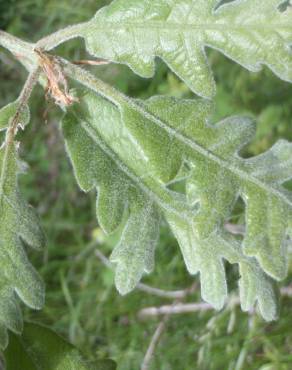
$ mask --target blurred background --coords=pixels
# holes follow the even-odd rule
[[[148,294],[138,290],[124,297],[119,296],[114,286],[113,273],[100,259],[100,253],[108,257],[119,235],[105,236],[99,227],[95,215],[95,193],[84,194],[78,188],[68,161],[59,129],[59,123],[62,113],[51,101],[44,98],[44,92],[39,88],[35,92],[31,102],[32,119],[21,138],[21,156],[28,164],[28,173],[20,178],[20,187],[27,200],[38,210],[47,236],[47,247],[44,254],[29,253],[32,261],[46,282],[46,305],[42,311],[36,312],[24,308],[26,319],[33,320],[49,325],[79,348],[91,359],[98,357],[110,357],[117,361],[119,370],[135,370],[139,368],[153,334],[162,317],[158,316],[140,318],[139,313],[144,307],[172,304],[173,300]],[[237,369],[286,370],[292,369],[292,298],[282,296],[280,318],[277,322],[266,323],[255,313],[249,315],[241,312],[237,305],[229,304],[222,312],[206,311],[174,315],[169,318],[156,349],[151,368],[160,370],[185,369]],[[215,51],[207,50],[208,55],[217,83],[217,91],[214,113],[210,119],[215,122],[229,115],[238,114],[252,115],[257,120],[257,135],[243,155],[250,156],[263,152],[281,138],[292,140],[292,85],[279,80],[266,69],[259,73],[250,73]],[[104,0],[0,0],[0,28],[29,41],[34,41],[64,26],[87,20],[93,16],[97,9],[109,2]],[[165,94],[189,99],[193,96],[189,89],[158,59],[155,79],[148,80],[137,77],[125,66],[114,65],[91,67],[91,71],[130,96],[145,98],[157,94]],[[157,250],[155,272],[143,279],[143,283],[166,290],[186,289],[192,285],[195,291],[183,300],[186,302],[200,302],[199,281],[187,273],[176,242],[167,227],[163,225]],[[4,50],[0,48],[0,107],[16,99],[26,75],[24,69]],[[74,40],[58,48],[55,52],[71,60],[87,58],[82,40]],[[237,270],[231,266],[227,266],[230,291],[236,293]],[[243,206],[239,201],[232,219],[233,223],[243,223]],[[290,275],[282,285],[288,287],[292,274],[290,267]]]

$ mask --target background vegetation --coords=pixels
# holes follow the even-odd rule
[[[59,130],[59,123],[62,113],[50,100],[45,100],[43,91],[39,89],[32,98],[32,122],[22,135],[21,156],[28,164],[28,173],[20,178],[22,191],[31,204],[35,206],[40,214],[47,237],[47,248],[44,256],[31,253],[30,257],[46,282],[47,290],[46,307],[40,312],[25,311],[25,318],[47,324],[66,337],[93,359],[97,356],[111,357],[118,362],[120,370],[138,370],[160,317],[139,320],[138,313],[144,307],[171,304],[171,301],[136,291],[125,297],[119,296],[114,286],[112,271],[104,265],[96,255],[97,250],[108,256],[118,236],[106,237],[99,228],[95,216],[95,194],[86,195],[79,191],[69,164]],[[282,297],[280,319],[272,323],[263,322],[256,314],[243,314],[237,306],[230,305],[222,312],[209,311],[172,316],[166,324],[166,328],[156,349],[151,369],[169,370],[174,369],[244,369],[287,370],[292,368],[291,298]],[[282,82],[266,70],[256,74],[249,73],[217,53],[208,51],[217,82],[218,91],[212,122],[229,115],[242,113],[252,115],[257,119],[258,127],[256,138],[244,154],[248,156],[262,152],[271,146],[279,138],[292,139],[292,85]],[[0,28],[18,36],[33,41],[63,26],[89,19],[98,8],[106,4],[107,0],[0,0]],[[167,94],[182,97],[191,97],[192,93],[166,67],[162,62],[158,61],[157,73],[154,80],[145,80],[137,77],[126,67],[115,65],[91,68],[93,72],[129,95],[143,98],[156,94]],[[160,243],[156,255],[156,267],[153,274],[144,278],[143,282],[162,289],[170,290],[187,288],[199,280],[187,274],[175,240],[165,226],[161,233]],[[4,50],[0,49],[0,107],[17,98],[26,72]],[[83,41],[76,40],[58,48],[57,53],[74,61],[85,57]],[[237,271],[228,265],[230,286],[236,294]],[[236,223],[242,223],[242,206],[239,202],[232,221]],[[195,291],[185,301],[200,302],[199,282]],[[290,275],[283,285],[288,286],[292,275],[291,268]]]

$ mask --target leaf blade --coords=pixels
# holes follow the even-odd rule
[[[192,0],[179,0],[174,2],[167,0],[155,0],[150,3],[146,0],[142,0],[138,3],[134,0],[115,0],[110,5],[99,10],[93,19],[86,25],[81,34],[85,39],[89,53],[113,61],[127,64],[136,73],[144,77],[152,77],[155,69],[154,62],[155,56],[163,59],[174,72],[196,93],[210,99],[215,93],[215,83],[207,59],[205,49],[209,47],[218,50],[250,71],[259,71],[263,65],[267,66],[279,77],[286,81],[292,82],[292,52],[289,46],[292,42],[292,12],[289,6],[282,12],[278,7],[282,2],[271,0],[266,1],[242,0],[234,1],[215,8],[218,2],[209,0],[204,1]],[[278,53],[271,52],[276,44]]]
[[[1,168],[0,189],[0,257],[2,269],[0,276],[0,320],[3,326],[19,334],[22,329],[22,316],[17,301],[17,296],[28,306],[34,309],[40,309],[44,303],[44,284],[40,277],[27,258],[24,248],[24,243],[36,249],[42,249],[44,242],[44,236],[35,213],[23,200],[20,195],[18,188],[17,179],[20,168],[17,157],[17,151],[14,144],[5,143],[0,150],[0,164]],[[7,342],[5,338],[0,343],[1,348],[5,348]]]
[[[8,347],[4,353],[5,357],[6,365],[7,370],[62,370],[66,369],[75,370],[112,370],[116,369],[115,363],[111,360],[97,361],[93,363],[84,359],[78,350],[58,335],[46,327],[32,323],[25,323],[24,330],[22,336],[18,336],[13,334]]]
[[[155,168],[161,162],[155,160],[156,156],[151,154],[151,150],[157,151],[164,150],[162,145],[156,148],[159,144],[157,137],[161,138],[164,134],[155,130],[151,133],[152,117],[159,119],[159,111],[165,120],[165,113],[160,105],[158,110],[146,114],[147,120],[140,118],[136,113],[132,123],[127,122],[122,112],[110,102],[92,93],[87,93],[81,97],[84,112],[77,112],[75,116],[76,124],[88,134],[98,146],[105,146],[114,153],[116,163],[120,161],[119,170],[128,176],[131,180],[135,179],[131,186],[139,190],[144,196],[148,196],[156,205],[166,219],[179,242],[189,272],[193,274],[201,271],[202,281],[202,296],[217,308],[221,308],[227,296],[226,280],[222,262],[224,258],[231,263],[250,266],[248,271],[257,271],[257,274],[250,277],[251,281],[250,286],[255,287],[257,283],[255,276],[260,276],[264,287],[266,283],[269,299],[265,301],[256,288],[249,289],[240,287],[243,303],[243,307],[249,306],[243,302],[249,301],[248,294],[254,304],[258,299],[262,314],[269,321],[277,316],[277,306],[274,290],[255,258],[249,257],[244,254],[238,242],[223,230],[223,222],[228,213],[226,209],[215,223],[216,227],[203,237],[199,230],[193,206],[198,200],[197,188],[191,196],[193,205],[188,204],[187,197],[169,191],[163,181],[156,181],[161,177],[171,178],[176,171],[172,170],[173,166],[166,166],[172,174],[164,173],[160,177],[160,169]],[[234,126],[235,119],[213,127],[207,126],[205,121],[208,110],[201,109],[201,118],[195,127],[193,121],[175,127],[177,133],[196,136],[202,147],[210,147],[219,158],[237,154],[237,150],[250,139],[253,128],[249,121],[239,121],[240,125]],[[166,161],[174,155],[180,157],[179,162],[186,158],[185,153],[197,166],[200,161],[207,160],[211,156],[191,156],[192,151],[187,148],[182,148],[182,143],[176,144],[176,135],[168,135],[168,130],[164,141],[170,140],[171,144],[165,146],[178,148],[176,153],[167,152],[168,156],[161,165],[165,167]],[[176,119],[173,108],[175,102],[166,98],[160,98],[171,104],[165,104],[164,109],[172,118]],[[225,150],[217,143],[233,128],[241,128],[231,135],[227,141]],[[144,109],[142,103],[130,103],[130,107],[139,107],[135,113],[140,112]],[[207,260],[212,266],[214,279],[209,278]],[[175,201],[177,194],[182,201],[179,205],[184,204],[184,213]],[[126,268],[123,268],[124,287],[128,287],[127,283]],[[190,102],[180,101],[179,106],[184,105],[188,106]],[[186,181],[193,183],[190,176],[186,176]],[[149,144],[150,139],[155,136],[153,142]],[[174,127],[172,122],[168,122],[169,126]],[[135,275],[141,277],[141,266],[140,273]],[[127,269],[131,272],[131,264]],[[205,176],[207,171],[202,171]],[[264,305],[270,304],[269,308]],[[198,101],[199,108],[201,103]]]

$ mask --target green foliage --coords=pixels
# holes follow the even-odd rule
[[[42,248],[44,241],[44,237],[39,225],[38,219],[35,213],[31,207],[27,205],[20,195],[17,184],[17,178],[18,174],[21,170],[21,165],[17,157],[17,151],[14,144],[5,143],[2,147],[0,153],[0,166],[1,170],[0,185],[0,243],[1,247],[0,252],[1,269],[0,280],[0,348],[5,348],[8,342],[7,328],[16,333],[22,332],[22,315],[18,304],[16,295],[18,295],[25,304],[34,309],[39,309],[43,306],[44,300],[44,286],[42,281],[37,273],[28,260],[24,248],[24,244],[28,245],[36,249]]]
[[[292,177],[292,145],[284,141],[280,141],[268,152],[260,156],[248,159],[240,159],[238,152],[254,135],[254,126],[250,120],[237,117],[226,119],[213,127],[205,124],[207,117],[206,111],[192,101],[176,101],[166,98],[152,98],[149,103],[122,107],[123,121],[140,146],[148,160],[151,171],[164,182],[172,180],[184,161],[192,168],[186,181],[186,195],[191,204],[199,204],[199,209],[195,217],[195,229],[200,238],[205,239],[215,230],[222,227],[227,219],[238,196],[242,197],[246,204],[246,233],[244,241],[244,252],[248,255],[257,257],[264,270],[276,279],[282,279],[286,274],[286,249],[288,228],[292,226],[292,210],[291,195],[280,186]]]
[[[47,284],[46,305],[41,312],[26,311],[26,317],[52,326],[93,358],[100,354],[113,358],[118,362],[120,370],[138,369],[149,344],[150,337],[157,327],[157,319],[138,320],[136,315],[142,307],[170,304],[168,300],[146,294],[137,290],[125,296],[118,295],[114,287],[113,273],[95,257],[96,248],[108,255],[118,240],[118,235],[105,238],[97,227],[94,217],[94,193],[84,194],[75,186],[71,171],[67,163],[55,121],[58,112],[50,110],[49,123],[40,129],[39,122],[42,109],[38,108],[32,116],[32,124],[24,131],[23,142],[25,157],[31,168],[27,175],[22,177],[21,187],[29,201],[38,206],[48,241],[48,256],[41,262],[36,253],[31,256]],[[281,300],[281,312],[279,320],[269,323],[257,318],[255,327],[250,325],[255,315],[243,313],[237,306],[231,312],[227,309],[220,312],[213,311],[173,316],[156,350],[152,369],[178,369],[193,370],[195,366],[201,370],[235,368],[239,359],[244,369],[257,370],[264,366],[284,370],[290,370],[292,360],[290,349],[292,344],[291,327],[291,299],[284,296]],[[291,85],[283,83],[267,71],[252,75],[215,52],[211,59],[218,82],[218,92],[216,98],[216,119],[238,112],[248,111],[257,117],[257,124],[265,128],[265,133],[257,135],[248,153],[259,153],[271,146],[279,138],[291,138]],[[159,73],[154,80],[143,80],[134,75],[121,65],[100,67],[96,73],[129,94],[142,97],[160,93],[186,97],[186,87],[160,63]],[[143,278],[143,282],[158,287],[171,290],[189,286],[199,278],[187,275],[174,238],[166,227],[162,227],[156,258],[155,273]],[[234,291],[237,276],[235,265],[227,267],[227,274],[230,290]],[[282,114],[273,111],[273,117],[262,120],[265,110],[271,106],[281,108]],[[237,208],[231,222],[237,222],[242,216],[242,210]],[[197,289],[188,302],[200,302],[200,294]],[[40,108],[42,95],[32,101],[33,105]],[[286,281],[291,281],[291,270]],[[38,193],[32,190],[39,186]],[[231,96],[229,89],[234,86]]]
[[[19,103],[17,100],[16,101],[9,104],[0,109],[0,131],[5,129],[8,127],[10,119],[16,114]],[[30,112],[29,108],[26,104],[24,108],[20,113],[19,121],[19,125],[23,128],[29,123],[30,119]]]
[[[97,207],[97,216],[100,224],[107,233],[115,231],[123,219],[125,211],[129,213],[120,242],[112,256],[112,261],[117,263],[117,289],[124,294],[133,289],[141,278],[144,271],[149,272],[153,270],[154,250],[159,234],[159,216],[154,202],[137,189],[134,182],[123,172],[124,165],[100,137],[97,132],[94,136],[94,141],[85,131],[72,113],[67,115],[63,123],[63,130],[67,145],[67,149],[73,163],[79,185],[83,190],[88,191],[95,186],[98,190]],[[107,130],[110,135],[117,135],[113,131]]]
[[[239,284],[243,310],[249,310],[257,299],[263,315],[268,321],[276,317],[276,301],[270,279],[262,272],[255,260],[244,255],[238,242],[224,231],[223,225],[230,215],[237,197],[241,194],[247,198],[249,187],[257,185],[259,195],[265,183],[250,176],[249,168],[258,170],[257,157],[245,160],[237,156],[237,151],[250,137],[254,130],[251,121],[234,117],[214,126],[207,125],[206,120],[210,110],[209,104],[201,100],[179,101],[172,98],[153,98],[146,102],[130,103],[122,107],[122,113],[112,104],[94,94],[87,93],[80,97],[81,104],[67,115],[64,121],[64,133],[69,154],[74,166],[78,181],[82,189],[88,191],[94,186],[98,188],[97,215],[105,231],[111,233],[122,221],[125,205],[129,207],[130,216],[123,233],[121,243],[113,253],[112,261],[117,263],[116,284],[120,292],[126,293],[135,287],[144,272],[149,272],[153,264],[153,251],[157,238],[159,216],[154,215],[159,211],[165,217],[179,242],[188,271],[193,274],[200,272],[202,297],[220,310],[225,302],[227,291],[223,260],[239,264],[241,277]],[[267,242],[260,251],[264,260],[275,249],[275,261],[268,260],[264,267],[274,272],[279,268],[279,279],[286,273],[286,251],[279,257],[277,251],[284,246],[278,236],[278,230],[262,228],[262,218],[257,219],[257,213],[247,209],[248,217],[253,218],[253,230],[248,227],[245,245],[250,246],[247,241],[260,230],[258,237],[276,243]],[[186,174],[186,197],[170,190],[162,184],[174,180],[184,161],[190,169]],[[275,217],[283,204],[276,198],[275,211],[270,217]],[[273,155],[275,147],[268,157],[276,163],[282,158]],[[118,220],[109,227],[104,220]],[[141,208],[141,215],[136,216],[135,207]],[[283,239],[287,232],[283,221]],[[216,189],[217,182],[225,186]],[[247,200],[253,206],[256,199]],[[283,173],[287,174],[287,168],[283,167]],[[267,189],[268,197],[273,190]],[[120,210],[116,219],[116,209]],[[140,196],[147,199],[141,202]],[[264,168],[267,174],[270,168]],[[129,189],[134,196],[127,193]],[[129,247],[120,248],[123,244]]]
[[[39,325],[31,323],[25,323],[24,329],[21,336],[13,334],[5,353],[6,370],[116,370],[114,362],[109,360],[99,361],[95,363],[90,363],[82,357],[78,350],[59,336],[49,329]]]
[[[8,0],[6,1],[1,1],[0,4],[0,28],[5,28],[5,25],[12,19],[13,15],[13,6],[15,6],[15,0]]]
[[[242,308],[249,311],[256,301],[264,318],[270,321],[276,317],[276,300],[271,276],[279,281],[286,275],[288,236],[291,225],[291,194],[281,186],[291,177],[291,145],[281,140],[269,151],[257,157],[243,159],[240,154],[253,135],[254,127],[250,120],[237,117],[226,119],[213,126],[209,125],[210,105],[201,100],[189,101],[157,97],[144,101],[134,101],[121,96],[115,101],[116,92],[109,89],[108,98],[118,106],[87,92],[76,106],[69,110],[63,124],[67,147],[79,185],[85,191],[97,188],[97,214],[101,227],[109,234],[122,229],[111,258],[116,267],[116,285],[123,295],[133,289],[144,273],[152,271],[161,220],[166,219],[179,243],[188,269],[192,274],[200,272],[203,298],[218,308],[222,308],[227,292],[226,274],[233,289],[238,264],[240,274],[239,287]],[[115,1],[96,15],[77,36],[84,36],[91,52],[101,57],[127,64],[141,76],[148,77],[154,73],[154,57],[159,57],[198,94],[210,98],[214,93],[214,82],[203,48],[210,46],[252,71],[259,70],[263,63],[284,80],[291,81],[291,9],[289,2],[271,1],[184,1],[169,5],[165,1],[153,2],[145,9],[146,1]],[[33,202],[37,203],[49,229],[56,260],[52,262],[50,252],[45,255],[42,273],[50,283],[63,316],[54,308],[47,307],[44,314],[50,322],[54,321],[49,309],[55,312],[62,332],[70,325],[70,336],[89,342],[95,349],[95,340],[101,340],[95,330],[95,324],[106,330],[108,342],[112,339],[111,330],[117,330],[123,348],[104,342],[117,357],[123,357],[123,369],[138,368],[140,355],[133,351],[145,338],[137,334],[130,324],[134,345],[129,347],[117,316],[121,316],[121,322],[128,322],[128,311],[133,310],[132,321],[136,318],[135,310],[141,305],[142,297],[129,296],[124,300],[109,292],[112,286],[111,273],[93,273],[96,267],[90,247],[76,257],[84,257],[85,271],[71,258],[90,236],[89,230],[94,227],[89,214],[90,204],[68,184],[63,168],[60,172],[49,162],[41,165],[44,172],[40,182],[47,190],[45,171],[49,169],[49,180],[53,186],[60,181],[62,195],[68,189],[69,199],[66,205],[59,197],[56,208],[65,221],[59,223],[54,215],[47,220],[48,209],[54,206],[55,192],[42,190],[50,199],[46,201],[30,188],[26,190]],[[216,100],[220,102],[220,116],[227,116],[240,109],[261,113],[257,141],[252,143],[249,154],[260,153],[282,136],[290,137],[291,104],[282,107],[282,94],[275,94],[275,81],[268,87],[254,75],[250,88],[243,93],[238,70],[229,64],[221,81],[214,67],[215,74],[220,83]],[[229,325],[223,341],[217,325],[208,324],[197,346],[198,366],[209,368],[223,368],[230,359],[229,367],[241,368],[247,349],[254,354],[254,366],[263,365],[262,354],[275,366],[289,361],[289,357],[268,355],[271,342],[276,342],[275,338],[253,340],[263,343],[259,350],[249,348],[249,336],[245,341],[237,361],[229,350],[239,351],[245,330],[230,344]],[[132,89],[127,87],[129,72],[118,84],[131,94],[149,96],[156,92],[170,93],[176,96],[192,96],[185,85],[178,81],[174,74],[168,73],[171,89],[166,80],[166,68],[160,64],[158,79],[150,83],[135,78]],[[165,269],[159,265],[156,272],[158,284],[176,278],[172,283],[180,285],[184,279],[189,282],[175,253],[174,240],[166,251],[174,258]],[[246,231],[243,241],[228,234],[224,227],[225,222],[233,218],[246,221]],[[16,110],[17,101],[0,110],[0,129],[5,129]],[[226,346],[226,363],[221,360],[210,366],[209,358],[225,348],[204,339],[217,336]],[[264,92],[276,95],[275,106],[261,107],[266,101],[266,96],[258,100],[256,85],[261,85]],[[184,337],[184,328],[194,322],[182,319],[183,324],[171,328],[174,344]],[[110,313],[105,308],[100,317],[92,308],[92,300],[99,306],[108,299],[116,308]],[[113,81],[119,73],[126,73],[118,66],[109,66],[103,76]],[[75,279],[75,289],[83,290],[82,301],[70,296],[70,283]],[[82,311],[86,312],[83,318],[91,327],[94,334],[89,338],[79,319]],[[181,367],[181,361],[174,363],[168,352],[165,366]],[[165,20],[164,10],[168,5],[175,24]],[[49,156],[59,160],[54,144],[49,143]],[[65,12],[58,12],[57,16],[48,17],[47,25],[62,17]],[[237,202],[241,197],[246,205],[245,216]],[[40,142],[38,156],[46,155],[46,150]],[[203,331],[205,321],[192,317]],[[106,293],[95,283],[100,277]],[[184,18],[188,12],[192,18],[190,26]],[[68,28],[67,34],[60,43],[73,36]],[[236,93],[244,99],[234,104]],[[70,4],[70,14],[77,14],[75,7]],[[65,250],[55,250],[56,245],[66,246]],[[238,317],[246,324],[246,318],[237,312]],[[84,6],[82,17],[90,16]],[[193,329],[186,338],[193,341]],[[190,362],[193,369],[193,353],[189,353]],[[205,11],[202,25],[199,12]],[[209,60],[217,65],[212,52]],[[78,225],[89,224],[80,232]],[[76,204],[77,215],[69,203]],[[74,55],[79,57],[79,49],[75,47]],[[39,158],[29,157],[35,165]],[[6,302],[17,305],[12,297]],[[229,321],[235,321],[233,309]],[[145,34],[152,44],[145,44]],[[221,314],[226,320],[228,309]],[[87,309],[95,319],[88,318]],[[64,308],[63,297],[69,306]],[[26,124],[28,115],[21,119]],[[234,216],[234,205],[239,215]],[[118,306],[122,302],[123,308],[120,312]],[[3,344],[7,340],[5,329]],[[59,282],[63,293],[58,292]],[[194,4],[194,12],[188,10]],[[62,0],[57,4],[62,9]]]
[[[251,71],[259,71],[262,64],[266,65],[278,76],[284,80],[292,82],[292,73],[291,50],[288,45],[292,43],[292,12],[289,6],[280,8],[281,0],[242,0],[229,2],[218,7],[219,0],[179,0],[174,2],[166,0],[147,1],[125,0],[115,0],[108,6],[97,12],[93,20],[86,25],[80,35],[85,38],[89,52],[96,56],[105,58],[116,62],[128,64],[135,72],[144,77],[153,77],[155,68],[154,61],[156,56],[162,58],[173,71],[196,93],[207,98],[213,97],[215,92],[215,83],[206,56],[205,48],[210,47],[220,51],[230,58]]]

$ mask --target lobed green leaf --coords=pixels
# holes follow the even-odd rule
[[[124,171],[119,168],[122,164],[107,145],[96,133],[93,140],[79,123],[79,117],[72,111],[63,119],[63,131],[66,141],[67,151],[73,163],[78,183],[85,192],[93,188],[98,189],[97,204],[97,217],[101,226],[106,233],[112,233],[126,219],[123,233],[120,242],[111,256],[111,260],[117,264],[116,283],[118,290],[124,295],[134,288],[141,278],[143,272],[149,273],[153,269],[154,251],[159,234],[159,216],[156,205],[137,189],[124,167]]]
[[[157,97],[145,102],[125,103],[121,108],[124,123],[148,159],[148,165],[152,172],[164,182],[170,181],[183,163],[188,162],[191,169],[186,184],[186,196],[200,207],[195,216],[196,233],[204,239],[214,230],[223,228],[238,197],[242,197],[246,204],[246,233],[243,245],[247,255],[256,257],[264,270],[274,278],[280,280],[287,275],[287,253],[288,235],[292,222],[292,200],[291,193],[285,190],[282,184],[292,177],[292,144],[281,140],[269,151],[261,156],[249,159],[243,159],[237,153],[251,138],[254,132],[254,126],[252,120],[239,117],[229,118],[214,126],[208,125],[203,117],[197,114],[204,102],[188,101],[182,102],[171,98]],[[185,115],[182,114],[182,105],[186,106]],[[274,171],[277,166],[277,179]],[[193,105],[193,112],[189,111]]]
[[[254,130],[252,121],[234,117],[214,126],[206,124],[206,118],[211,109],[210,104],[201,100],[183,101],[162,97],[157,97],[145,102],[127,100],[119,109],[108,101],[92,93],[86,92],[80,98],[79,108],[71,107],[64,120],[63,127],[68,153],[72,161],[76,176],[81,188],[87,191],[94,187],[98,189],[97,214],[99,219],[112,219],[111,215],[115,215],[112,199],[117,206],[119,216],[115,226],[123,222],[123,215],[127,206],[126,226],[120,243],[112,254],[112,261],[117,264],[116,273],[116,285],[123,294],[134,288],[144,272],[150,272],[153,266],[153,251],[157,240],[159,215],[163,216],[168,222],[179,243],[188,271],[193,274],[200,272],[202,292],[203,298],[219,309],[223,306],[227,293],[224,260],[238,264],[242,276],[239,284],[242,308],[248,311],[257,300],[263,316],[269,321],[277,316],[277,305],[272,280],[264,272],[255,258],[245,255],[239,242],[225,231],[224,225],[240,192],[246,189],[245,182],[249,183],[248,169],[252,166],[250,162],[239,157],[237,152],[250,138]],[[186,195],[170,191],[167,185],[181,170],[185,162],[189,168],[186,184]],[[103,207],[101,212],[99,202],[100,197],[107,199],[107,207]],[[273,235],[273,248],[280,250],[279,240]],[[272,272],[276,271],[278,260],[268,266]],[[260,252],[265,256],[270,247],[266,245]],[[105,180],[108,186],[102,186]],[[113,227],[105,231],[111,232]]]
[[[34,309],[39,309],[43,306],[44,300],[44,285],[40,277],[30,263],[25,252],[25,245],[28,245],[35,249],[41,249],[44,243],[44,236],[40,227],[38,218],[32,208],[26,204],[21,197],[18,189],[17,180],[18,173],[21,172],[21,167],[17,157],[17,151],[14,144],[9,143],[5,143],[0,150],[0,257],[1,268],[0,277],[0,348],[4,349],[7,346],[8,340],[7,328],[17,334],[22,331],[22,317],[17,298],[17,296],[27,305]]]
[[[80,36],[84,36],[89,52],[93,55],[130,66],[132,70],[143,77],[153,77],[155,69],[155,57],[159,57],[196,93],[204,97],[211,98],[215,92],[215,82],[207,59],[206,48],[209,47],[218,50],[247,69],[254,72],[259,71],[263,65],[268,66],[277,76],[286,81],[292,82],[292,9],[290,4],[284,7],[282,0],[236,0],[222,4],[217,0],[115,0],[110,5],[99,10],[95,16],[80,32]]]

